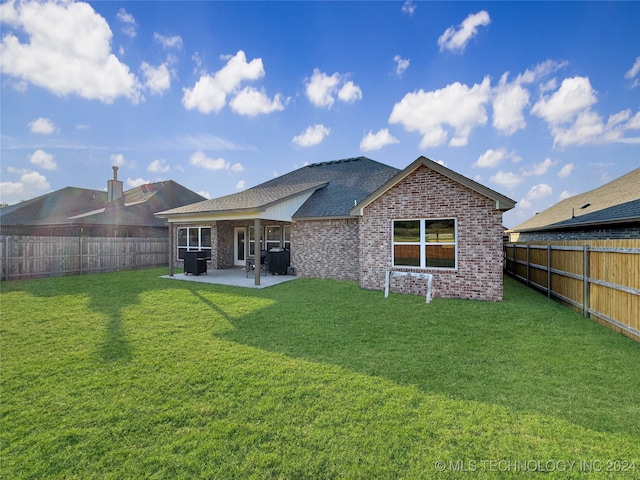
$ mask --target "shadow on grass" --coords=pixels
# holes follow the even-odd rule
[[[635,343],[585,318],[508,278],[505,282],[505,301],[501,303],[439,299],[425,306],[423,296],[393,295],[384,300],[382,293],[362,290],[354,283],[330,281],[298,281],[260,293],[277,301],[271,307],[231,321],[235,328],[216,336],[239,343],[312,361],[336,365],[357,372],[386,378],[402,385],[414,385],[426,393],[444,394],[451,398],[506,406],[520,412],[536,412],[568,420],[575,424],[601,431],[640,435],[640,390],[637,373],[640,362],[640,347]]]

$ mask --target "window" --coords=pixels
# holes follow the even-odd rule
[[[421,219],[417,220],[393,220],[393,266],[406,267],[446,269],[457,269],[457,231],[455,219]]]
[[[265,231],[266,229],[266,250],[268,251],[274,248],[280,248],[281,240],[281,226],[266,226]]]
[[[193,251],[206,251],[206,258],[211,259],[211,227],[187,227],[178,229],[178,259],[184,259],[184,252]]]

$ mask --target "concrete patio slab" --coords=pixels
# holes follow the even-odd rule
[[[244,268],[230,268],[232,269],[210,270],[205,274],[197,275],[179,273],[175,273],[173,277],[166,275],[160,277],[165,279],[188,281],[192,282],[213,284],[260,289],[294,280],[300,277],[288,275],[273,275],[269,274],[260,276],[260,285],[255,285],[254,273],[252,271],[247,278]]]

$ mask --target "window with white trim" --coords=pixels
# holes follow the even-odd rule
[[[453,217],[443,219],[422,219],[396,220],[392,221],[393,249],[393,267],[407,267],[437,269],[457,269],[457,221]]]
[[[281,228],[278,224],[274,226],[265,226],[266,250],[268,251],[274,248],[280,248],[282,236],[281,232]]]
[[[178,229],[178,241],[177,245],[178,249],[178,259],[184,259],[184,252],[195,251],[205,251],[207,260],[211,258],[211,227],[182,227]]]

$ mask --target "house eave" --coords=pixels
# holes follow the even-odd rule
[[[579,229],[593,227],[606,227],[612,225],[631,224],[640,223],[640,217],[625,217],[627,218],[622,218],[605,221],[598,221],[563,224],[562,225],[554,224],[543,226],[521,229],[515,229],[507,230],[507,233],[521,233],[542,232],[560,230],[564,230]]]

